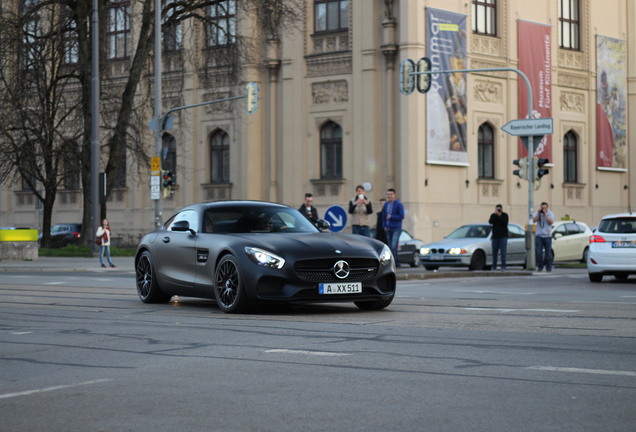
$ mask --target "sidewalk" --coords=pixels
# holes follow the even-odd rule
[[[115,272],[130,272],[134,271],[134,257],[111,257],[111,261],[116,265],[116,268],[101,268],[98,257],[91,258],[75,257],[40,257],[36,260],[32,261],[0,261],[0,272],[11,272],[16,271],[23,272],[26,270],[34,272],[48,272],[52,271],[77,272],[92,271]]]

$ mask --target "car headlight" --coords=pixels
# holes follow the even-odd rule
[[[467,252],[465,249],[459,248],[452,248],[448,250],[449,255],[450,254],[455,255],[467,254]]]
[[[285,261],[283,258],[272,253],[258,248],[250,247],[245,247],[245,251],[247,255],[253,262],[257,264],[265,267],[281,269],[285,265]]]
[[[380,262],[382,265],[386,265],[390,263],[393,257],[391,252],[389,248],[385,245],[384,247],[381,254],[380,255]]]
[[[424,247],[423,246],[420,250],[420,254],[425,255],[431,254],[430,253],[430,248]]]

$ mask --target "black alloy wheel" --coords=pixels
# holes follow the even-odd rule
[[[149,251],[144,251],[138,259],[136,267],[136,286],[139,297],[145,303],[168,303],[173,296],[163,293],[160,289],[157,280],[153,259]]]
[[[215,275],[215,280],[214,293],[217,304],[221,310],[226,313],[242,313],[248,310],[248,303],[243,282],[240,273],[237,261],[232,255],[226,255],[219,262]]]
[[[418,252],[417,250],[413,252],[412,261],[411,259],[410,266],[413,267],[418,267],[421,265],[419,251]]]

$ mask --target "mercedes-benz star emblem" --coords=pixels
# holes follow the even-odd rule
[[[350,272],[350,268],[349,264],[345,261],[343,260],[339,260],[341,261],[336,262],[333,268],[335,276],[340,279],[344,279],[348,276]]]

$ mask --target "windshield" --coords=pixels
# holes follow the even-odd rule
[[[623,217],[619,218],[605,219],[600,222],[598,229],[599,232],[610,233],[636,233],[636,218]]]
[[[445,238],[449,239],[470,238],[487,238],[490,232],[492,227],[488,225],[466,225],[458,228]]]
[[[236,206],[227,208],[212,208],[205,211],[204,218],[204,225],[203,232],[226,234],[235,233],[239,234],[252,233],[270,233],[305,232],[310,233],[319,232],[316,227],[297,210],[285,207],[264,206],[260,207],[250,206]]]

